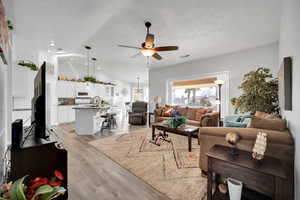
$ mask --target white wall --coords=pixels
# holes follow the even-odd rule
[[[158,96],[162,97],[162,104],[166,103],[166,80],[169,79],[197,75],[221,72],[225,71],[229,71],[229,99],[233,97],[239,96],[240,92],[238,88],[243,78],[243,75],[248,72],[262,66],[270,68],[272,73],[277,74],[278,68],[278,43],[273,43],[267,45],[224,55],[211,58],[192,61],[171,66],[163,68],[157,68],[149,70],[149,94],[150,106],[153,97]],[[230,113],[234,111],[230,108]]]
[[[6,97],[5,93],[6,89],[6,85],[7,85],[5,81],[6,80],[5,76],[7,72],[6,72],[8,67],[2,63],[2,60],[0,60],[1,64],[0,65],[0,184],[1,184],[3,180],[1,180],[3,173],[2,164],[1,160],[2,161],[6,147],[7,134],[6,125],[6,101]]]
[[[292,133],[294,137],[296,150],[295,151],[295,199],[300,199],[300,134],[300,125],[299,121],[300,111],[300,106],[299,102],[300,96],[299,92],[300,90],[300,20],[300,0],[284,0],[282,8],[282,16],[279,47],[280,63],[285,56],[291,56],[293,60],[293,87],[292,89],[293,95],[292,99],[293,103],[292,107],[293,111],[284,111],[283,114],[288,121],[289,128]]]
[[[8,146],[11,142],[11,129],[12,107],[11,101],[12,97],[12,89],[11,84],[12,80],[11,57],[11,52],[9,48],[8,50],[8,54],[6,58],[8,65],[4,65],[2,61],[2,59],[0,59],[0,184],[6,180],[1,180],[4,171],[3,170],[6,166],[2,165],[2,160],[5,152]]]

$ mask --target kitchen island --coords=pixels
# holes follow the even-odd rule
[[[75,109],[75,130],[78,135],[93,135],[100,131],[103,119],[102,120],[101,115],[105,114],[108,110],[111,107],[107,106],[93,106],[88,105],[84,106],[77,106],[72,108]]]

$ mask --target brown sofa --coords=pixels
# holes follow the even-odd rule
[[[212,109],[206,108],[193,108],[189,107],[173,106],[165,106],[154,110],[155,123],[156,122],[160,122],[164,120],[170,119],[170,113],[168,112],[172,109],[179,111],[180,115],[185,116],[187,119],[187,124],[196,126],[201,127],[211,127],[218,126],[218,119],[219,113],[217,112],[213,112]]]
[[[252,128],[243,128],[221,127],[216,128],[214,127],[204,127],[200,129],[198,137],[200,145],[200,167],[202,171],[207,171],[207,158],[206,154],[213,145],[218,144],[227,146],[228,145],[225,140],[225,135],[230,132],[234,132],[238,134],[241,138],[237,145],[237,148],[251,152],[255,142],[257,133],[260,131],[267,133],[267,146],[266,155],[268,155],[280,159],[286,163],[293,163],[294,157],[294,142],[292,137],[288,129],[284,131],[279,131],[262,129]]]

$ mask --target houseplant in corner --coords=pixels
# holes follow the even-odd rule
[[[270,73],[270,69],[261,67],[256,70],[248,73],[244,75],[243,83],[238,87],[243,91],[242,95],[235,100],[235,105],[238,105],[238,110],[244,113],[248,112],[253,115],[257,111],[269,113],[278,114],[279,112],[278,84],[278,79],[272,77],[274,76]]]

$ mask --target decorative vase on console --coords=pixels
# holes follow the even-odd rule
[[[239,181],[232,178],[228,178],[227,181],[228,185],[229,193],[230,200],[241,200],[242,188],[243,185],[242,182]]]

